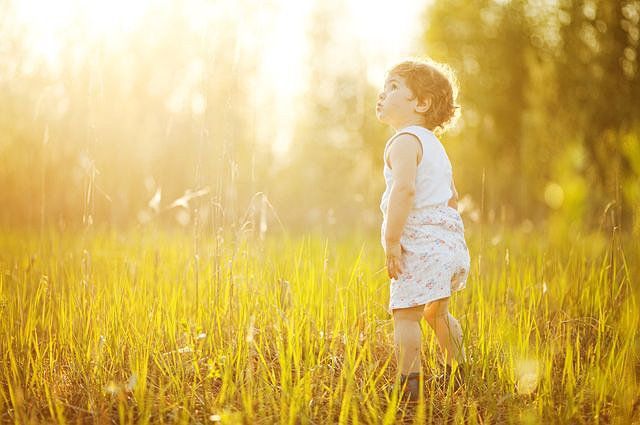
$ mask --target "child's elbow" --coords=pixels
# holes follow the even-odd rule
[[[454,190],[452,197],[449,199],[448,204],[451,207],[455,209],[457,209],[458,203],[458,193],[455,191]]]

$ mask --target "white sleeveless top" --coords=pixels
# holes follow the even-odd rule
[[[387,163],[387,152],[392,142],[399,135],[407,133],[416,136],[421,143],[423,155],[417,169],[413,209],[420,209],[425,207],[446,204],[453,195],[451,188],[452,172],[452,167],[444,147],[436,136],[429,130],[419,125],[412,125],[399,130],[387,141],[383,155],[384,167],[383,172],[386,184],[386,189],[382,196],[380,208],[386,217],[389,196],[393,185],[393,177],[392,172]]]

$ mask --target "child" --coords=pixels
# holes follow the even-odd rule
[[[380,205],[383,215],[381,240],[386,256],[386,265],[391,281],[389,311],[394,321],[394,342],[400,374],[400,384],[408,398],[415,401],[418,397],[421,338],[420,320],[423,316],[435,332],[446,361],[445,377],[448,382],[456,360],[457,364],[454,382],[456,388],[461,383],[465,354],[462,344],[462,332],[459,323],[448,311],[450,293],[465,288],[470,266],[470,259],[464,236],[464,226],[457,208],[457,194],[452,177],[452,168],[444,148],[433,132],[437,129],[445,129],[456,114],[457,85],[453,72],[445,65],[429,60],[409,60],[398,64],[388,72],[383,91],[379,95],[376,110],[377,118],[397,131],[387,142],[384,152],[384,174],[386,186]]]

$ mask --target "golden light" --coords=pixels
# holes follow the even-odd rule
[[[23,31],[28,50],[46,60],[49,66],[54,67],[58,65],[60,51],[63,43],[72,43],[81,48],[86,48],[97,43],[105,43],[117,48],[118,44],[126,42],[126,37],[135,28],[139,21],[150,9],[152,5],[151,1],[145,0],[130,2],[123,0],[116,0],[105,2],[95,0],[85,1],[62,0],[54,2],[39,0],[25,0],[11,3],[15,28]]]
[[[515,369],[516,381],[516,389],[519,394],[530,394],[534,392],[538,386],[540,376],[539,365],[536,359],[524,358],[516,361]]]
[[[558,184],[554,182],[551,182],[546,185],[544,192],[544,199],[548,206],[554,209],[557,209],[561,207],[564,201],[564,191],[562,187]]]
[[[336,68],[353,66],[356,61],[364,61],[367,71],[365,78],[373,85],[379,84],[389,63],[404,56],[416,53],[414,44],[421,31],[420,24],[428,0],[412,0],[391,7],[386,3],[361,0],[347,0],[326,5],[321,2],[303,2],[292,0],[274,0],[267,2],[252,0],[195,0],[179,1],[161,0],[113,1],[85,0],[62,0],[54,2],[43,0],[23,0],[9,3],[7,14],[12,27],[5,27],[5,31],[20,34],[27,50],[16,72],[28,75],[44,65],[53,76],[59,74],[62,62],[75,62],[104,51],[116,55],[125,51],[141,36],[141,31],[167,31],[180,38],[180,28],[156,28],[154,23],[162,22],[160,18],[173,15],[187,23],[186,30],[199,35],[202,41],[201,53],[208,53],[207,45],[220,41],[230,30],[236,42],[224,53],[235,61],[247,56],[256,58],[256,72],[250,83],[255,110],[270,110],[268,119],[253,122],[257,132],[270,140],[276,152],[285,153],[292,139],[293,123],[304,99],[309,69],[315,65],[309,42],[309,27],[318,25],[316,13],[322,7],[332,7],[335,13],[326,24],[331,25],[337,60],[328,66]],[[211,57],[195,57],[182,82],[172,86],[165,104],[171,112],[176,113],[186,109],[198,116],[207,108],[207,97],[193,89],[205,77],[201,64]]]

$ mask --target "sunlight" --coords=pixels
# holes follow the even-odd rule
[[[81,39],[86,43],[100,41],[114,43],[133,30],[139,21],[149,9],[152,4],[150,0],[141,0],[134,2],[129,2],[125,0],[114,0],[107,2],[96,0],[83,1],[71,0],[62,0],[54,2],[43,0],[24,0],[13,3],[16,20],[27,28],[26,35],[32,41],[32,46],[36,53],[42,54],[50,58],[55,56],[57,52],[57,44],[66,39]]]
[[[30,74],[42,64],[55,78],[64,62],[92,54],[98,47],[114,53],[125,52],[135,40],[143,23],[153,22],[156,16],[175,14],[185,18],[190,30],[201,36],[204,42],[212,43],[219,39],[225,28],[236,28],[236,45],[229,52],[235,63],[241,57],[256,57],[257,74],[250,82],[255,111],[269,110],[271,114],[255,121],[256,133],[271,141],[273,151],[280,156],[285,155],[294,135],[293,129],[300,107],[297,103],[307,88],[309,70],[314,64],[309,44],[309,30],[316,10],[322,3],[277,0],[264,4],[250,0],[234,1],[223,0],[212,2],[200,0],[177,2],[166,0],[142,0],[134,2],[115,0],[111,2],[67,0],[52,2],[41,0],[26,0],[10,3],[9,10],[13,12],[15,31],[22,34],[28,53],[21,66],[21,73]],[[401,57],[415,53],[415,41],[423,29],[418,26],[429,0],[406,0],[401,7],[363,0],[348,0],[330,5],[336,10],[335,37],[338,47],[337,57],[365,61],[367,81],[374,86],[378,85],[389,63]],[[179,85],[175,87],[162,87],[172,92],[165,105],[174,114],[190,109],[195,115],[202,115],[207,107],[207,98],[200,93],[188,93]],[[353,65],[348,59],[329,64],[335,72]],[[208,76],[201,72],[189,81],[190,88]],[[360,56],[350,56],[353,51],[358,51]],[[180,31],[168,27],[165,31]]]
[[[384,73],[391,63],[405,56],[426,53],[417,49],[417,40],[423,30],[419,24],[423,19],[422,13],[432,0],[406,0],[392,7],[387,2],[372,2],[365,0],[346,0],[336,6],[340,16],[334,17],[339,22],[335,26],[340,35],[334,35],[343,51],[338,53],[338,58],[342,55],[349,57],[350,52],[356,51],[361,54],[367,68],[366,79],[373,87],[377,87],[384,78]],[[295,104],[306,88],[306,77],[313,63],[313,53],[309,51],[308,29],[313,23],[313,3],[290,0],[281,0],[275,19],[277,30],[271,36],[265,56],[264,66],[266,83],[275,89],[278,94],[276,107],[278,123],[278,132],[274,140],[274,149],[276,154],[285,155],[293,137],[292,125],[295,118],[291,112],[300,108]],[[332,63],[335,70],[355,65],[348,60]]]
[[[0,0],[0,206],[0,419],[13,423],[193,422],[198,423],[491,423],[640,423],[638,371],[640,313],[636,277],[640,272],[640,93],[640,0],[619,2],[542,0],[469,2],[441,0],[133,0]],[[425,155],[421,162],[400,152],[391,174],[383,152],[400,133],[414,133]],[[397,310],[417,311],[432,299],[447,317],[446,327],[421,312],[403,323]],[[387,71],[396,69],[412,94],[384,85]],[[455,77],[434,72],[429,59],[454,70]],[[417,101],[428,99],[429,108],[416,110]]]
[[[391,62],[398,60],[400,57],[426,53],[419,46],[418,40],[425,28],[421,24],[425,20],[424,11],[432,1],[428,0],[414,0],[404,1],[391,5],[385,2],[371,2],[364,0],[348,1],[352,31],[365,48],[366,57],[369,68],[367,76],[370,83],[377,87],[384,78],[384,73]]]

